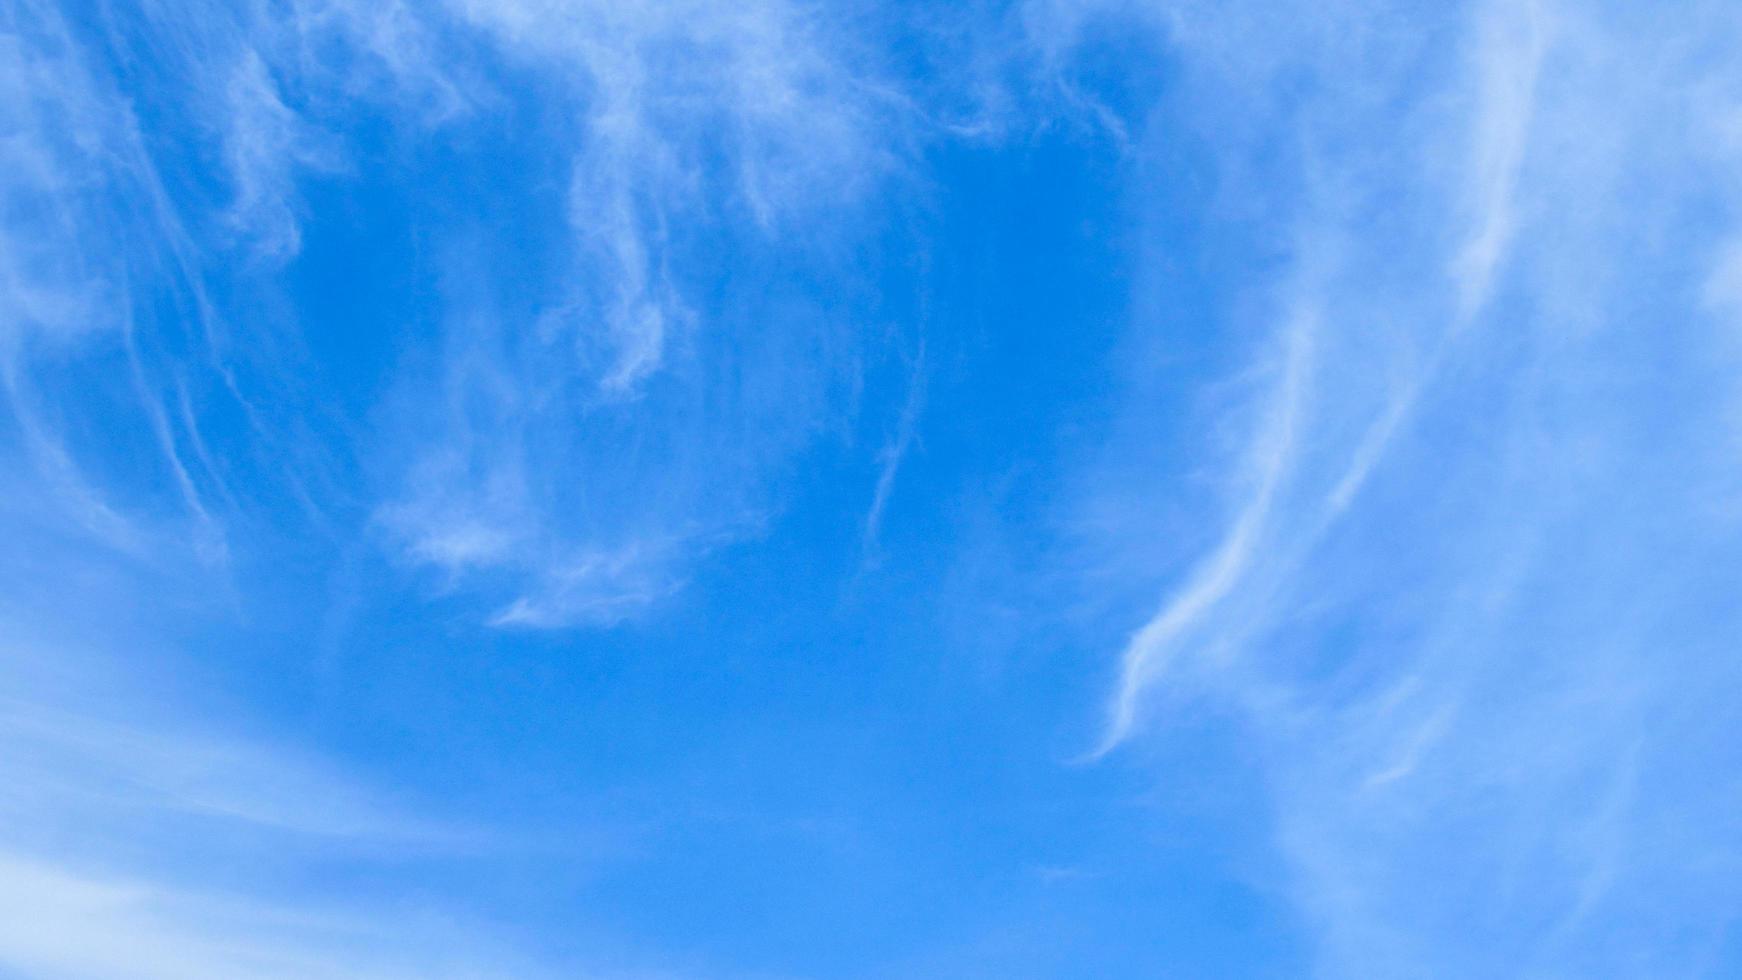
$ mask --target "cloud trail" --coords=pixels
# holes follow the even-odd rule
[[[1192,572],[1184,586],[1129,640],[1122,657],[1121,669],[1105,733],[1094,755],[1104,755],[1131,735],[1138,720],[1138,707],[1150,687],[1161,680],[1168,658],[1216,613],[1218,604],[1243,584],[1257,551],[1263,546],[1272,509],[1293,464],[1311,371],[1313,336],[1317,329],[1313,312],[1297,312],[1284,338],[1281,373],[1262,431],[1249,450],[1252,488],[1219,544]]]
[[[300,855],[361,862],[454,852],[478,846],[475,833],[430,823],[314,757],[167,723],[160,717],[115,717],[117,700],[137,714],[142,699],[124,683],[109,683],[102,706],[92,684],[64,679],[111,658],[72,648],[44,651],[10,621],[11,609],[0,623],[0,645],[6,649],[5,687],[15,693],[0,701],[0,754],[5,760],[0,816],[7,830],[0,844],[0,968],[48,977],[372,977],[540,975],[539,970],[465,921],[436,911],[275,893],[267,872],[249,893],[239,893],[220,870],[245,855],[259,872]],[[50,684],[40,668],[48,660],[64,680]]]
[[[916,437],[916,431],[924,404],[927,365],[923,338],[914,357],[907,388],[893,437],[879,455],[879,469],[871,503],[863,523],[861,549],[867,553],[873,552],[881,532],[883,515],[893,490],[897,474]]]

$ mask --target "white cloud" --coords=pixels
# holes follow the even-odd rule
[[[403,916],[385,921],[354,909],[307,910],[293,906],[264,906],[221,895],[204,895],[147,881],[96,875],[0,852],[0,965],[54,980],[157,980],[270,980],[274,978],[468,978],[537,976],[540,971],[482,943],[470,945],[439,917]]]
[[[235,192],[225,217],[265,254],[279,261],[293,256],[301,246],[295,182],[299,170],[335,168],[338,162],[335,153],[315,130],[284,104],[270,70],[255,50],[244,50],[229,77],[226,91],[229,116],[223,139]]]
[[[366,794],[306,759],[234,741],[163,731],[159,725],[128,724],[78,712],[15,701],[0,705],[0,745],[4,745],[11,780],[0,796],[14,820],[44,820],[44,809],[71,806],[90,809],[93,816],[108,811],[148,814],[153,811],[236,821],[266,830],[322,836],[435,841],[456,836],[369,803]],[[58,819],[71,822],[71,815],[63,810]]]
[[[1108,752],[1133,733],[1142,699],[1161,678],[1168,659],[1218,612],[1217,607],[1230,593],[1243,585],[1248,571],[1270,531],[1271,512],[1294,463],[1312,361],[1316,314],[1307,309],[1296,313],[1284,339],[1284,350],[1274,398],[1248,460],[1251,487],[1219,544],[1192,572],[1187,581],[1130,639],[1123,654],[1119,679],[1110,710],[1108,726],[1097,754]]]
[[[874,552],[881,530],[883,515],[894,489],[896,476],[915,439],[920,415],[923,409],[927,377],[925,347],[922,339],[913,360],[905,397],[893,436],[879,454],[878,476],[873,491],[873,498],[864,521],[862,533],[862,549],[868,553]]]
[[[8,174],[0,186],[0,352],[8,364],[19,356],[26,341],[65,341],[91,330],[118,323],[113,306],[122,294],[121,271],[104,252],[85,239],[101,227],[100,197],[111,174],[106,148],[124,133],[127,119],[83,67],[58,15],[26,6],[0,32],[0,122],[8,136],[0,145],[0,160]]]
[[[570,158],[565,206],[572,247],[558,270],[566,284],[532,323],[470,299],[456,303],[435,425],[423,418],[385,437],[412,458],[380,516],[411,558],[441,567],[451,584],[509,596],[489,619],[500,626],[545,627],[612,623],[639,614],[678,591],[698,557],[761,526],[775,503],[769,488],[775,471],[834,408],[838,380],[851,370],[852,324],[833,323],[810,299],[707,319],[687,294],[732,276],[740,251],[765,254],[796,270],[857,234],[857,202],[890,173],[904,137],[896,101],[835,39],[820,12],[778,0],[724,7],[708,4],[644,7],[505,2],[454,3],[452,12],[530,82],[551,91],[567,121],[555,149]],[[455,273],[455,296],[476,295],[461,282],[472,270]]]
[[[147,24],[100,38],[68,25],[50,6],[24,5],[3,39],[17,54],[5,67],[11,172],[0,244],[0,348],[22,437],[18,448],[78,524],[103,531],[114,544],[191,540],[208,562],[223,563],[237,507],[222,469],[237,470],[236,445],[214,450],[203,428],[214,405],[246,426],[250,450],[317,519],[355,492],[330,462],[355,451],[389,461],[368,488],[392,548],[443,573],[450,587],[492,595],[499,623],[613,622],[678,590],[696,556],[763,525],[775,471],[834,411],[857,366],[853,324],[836,322],[824,296],[767,296],[765,308],[735,302],[726,312],[746,338],[728,341],[692,299],[728,278],[743,252],[791,269],[828,267],[869,217],[858,208],[897,167],[911,126],[904,103],[822,11],[780,0],[728,6],[457,2],[438,7],[302,0],[274,8],[154,8]],[[435,232],[434,250],[476,249],[510,265],[549,220],[568,240],[522,296],[525,269],[455,268],[446,302],[446,365],[407,359],[388,383],[414,424],[340,423],[343,445],[316,445],[307,429],[325,410],[299,385],[301,338],[278,336],[271,273],[300,253],[308,177],[360,165],[341,131],[347,119],[380,112],[410,144],[473,138],[505,118],[520,89],[538,92],[538,122],[510,136],[520,157],[496,161],[505,169],[547,158],[567,174],[567,194],[519,228],[477,223]],[[119,344],[139,406],[128,436],[155,448],[157,467],[118,495],[58,433],[55,411],[81,388],[43,389],[21,358],[52,340],[94,365]],[[106,69],[151,46],[166,91],[182,95],[153,126],[191,145],[143,141],[140,121]],[[238,327],[208,291],[208,273],[243,249],[270,261],[249,265],[265,297]],[[165,153],[173,166],[220,161],[223,179],[210,189],[158,168]]]
[[[724,6],[703,3],[639,6],[546,3],[533,0],[473,0],[454,4],[461,17],[496,36],[505,54],[561,78],[579,114],[569,216],[577,237],[581,294],[570,316],[582,335],[602,329],[615,353],[597,381],[608,391],[631,392],[660,367],[677,328],[693,318],[668,275],[670,227],[681,222],[719,220],[748,222],[772,232],[812,207],[845,201],[887,166],[889,149],[874,132],[886,98],[835,51],[813,13],[780,0]],[[725,180],[714,173],[716,162],[724,164]]]
[[[1459,291],[1458,322],[1474,316],[1492,292],[1493,281],[1515,229],[1515,193],[1528,142],[1536,84],[1551,28],[1545,2],[1488,3],[1477,20],[1472,58],[1476,63],[1477,93],[1470,164],[1471,231],[1451,265]]]
[[[0,852],[0,967],[43,977],[187,978],[533,976],[541,970],[469,925],[430,909],[378,906],[301,888],[274,893],[266,867],[315,855],[365,862],[386,854],[397,859],[475,849],[479,837],[423,819],[304,753],[274,749],[145,716],[138,693],[109,682],[103,712],[46,703],[51,688],[35,664],[46,652],[20,645],[18,631],[7,627],[8,687],[33,693],[0,702],[0,754],[5,760],[0,802],[8,837]],[[64,647],[52,658],[60,675],[94,669],[90,652]],[[257,874],[244,893],[224,878],[239,845]],[[97,702],[96,692],[81,681],[77,701]],[[140,717],[115,718],[122,709]]]
[[[1206,520],[1236,517],[1127,645],[1107,742],[1136,734],[1127,719],[1189,695],[1235,707],[1274,800],[1277,838],[1327,976],[1538,974],[1695,975],[1708,966],[1742,894],[1729,880],[1742,846],[1725,814],[1742,791],[1719,746],[1737,713],[1707,693],[1736,674],[1724,649],[1742,623],[1722,595],[1742,553],[1735,464],[1735,377],[1710,365],[1735,363],[1723,243],[1734,240],[1734,149],[1711,137],[1742,96],[1742,80],[1723,56],[1742,24],[1722,5],[1691,3],[1649,15],[1618,4],[1482,4],[1423,11],[1385,4],[1235,5],[1212,16],[1190,2],[1130,16],[1163,28],[1180,65],[1183,109],[1166,120],[1200,123],[1230,194],[1284,210],[1296,247],[1291,271],[1249,290],[1245,306],[1273,308],[1310,295],[1318,315],[1308,399],[1293,416],[1289,457],[1277,482],[1235,480]],[[1287,400],[1282,380],[1243,414],[1261,418]],[[1267,456],[1275,428],[1261,423],[1242,465]],[[1165,568],[1187,562],[1172,542],[1156,541],[1151,560]],[[1277,79],[1310,80],[1293,102],[1275,100]],[[1090,5],[1107,17],[1128,16],[1119,5]],[[1280,133],[1301,149],[1277,156]]]

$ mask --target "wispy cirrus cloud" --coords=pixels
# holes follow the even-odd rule
[[[593,380],[608,392],[629,393],[656,370],[690,314],[674,279],[694,276],[674,267],[673,245],[688,222],[742,223],[774,235],[820,206],[849,201],[888,165],[892,148],[876,127],[889,121],[891,96],[843,61],[847,51],[815,14],[781,1],[727,7],[705,4],[636,8],[497,0],[457,5],[463,19],[495,36],[505,55],[559,80],[575,114],[575,150],[567,213],[576,236],[578,290],[573,309],[557,313],[574,331],[576,345],[610,350]]]
[[[907,390],[894,432],[879,454],[878,474],[862,530],[862,549],[868,553],[874,552],[877,546],[885,510],[894,491],[896,480],[903,462],[917,438],[917,431],[924,404],[927,374],[923,337],[913,358]]]
[[[449,951],[425,957],[405,952],[442,934],[441,922],[386,929],[360,922],[354,913],[314,915],[302,910],[238,905],[233,898],[204,896],[130,879],[83,875],[63,868],[0,854],[0,919],[0,962],[40,977],[191,978],[250,977],[476,977],[493,975]]]
[[[1229,190],[1298,214],[1289,271],[1247,292],[1278,316],[1269,350],[1294,349],[1299,307],[1314,311],[1313,358],[1233,413],[1257,421],[1246,459],[1277,460],[1273,479],[1228,479],[1217,508],[1227,530],[1131,637],[1111,700],[1103,751],[1141,732],[1137,722],[1193,696],[1241,708],[1276,799],[1278,840],[1330,974],[1376,976],[1511,969],[1698,973],[1740,897],[1721,883],[1740,846],[1718,813],[1741,787],[1726,782],[1709,798],[1685,781],[1683,758],[1708,759],[1734,712],[1682,687],[1733,674],[1716,638],[1735,617],[1689,625],[1742,553],[1735,513],[1692,501],[1733,499],[1731,380],[1702,368],[1727,328],[1700,299],[1721,293],[1707,257],[1726,241],[1730,191],[1696,191],[1726,157],[1705,134],[1728,118],[1738,79],[1712,53],[1742,27],[1728,11],[1698,2],[1649,23],[1619,6],[1539,3],[1462,5],[1426,22],[1361,5],[1312,8],[1319,32],[1289,12],[1170,5],[1163,16],[1096,4],[1094,17],[1140,18],[1163,32],[1188,81],[1178,110],[1161,118],[1204,126]],[[1674,123],[1662,111],[1670,92],[1704,92],[1697,112]],[[1277,456],[1277,405],[1291,406],[1287,454]],[[1299,100],[1276,102],[1276,78],[1303,80]],[[1705,938],[1688,948],[1670,940],[1686,926]],[[1671,924],[1688,902],[1710,912]],[[1290,133],[1279,174],[1275,133]],[[1209,106],[1262,121],[1245,127]]]
[[[427,15],[315,3],[265,10],[102,7],[77,17],[48,2],[0,4],[0,153],[10,165],[0,185],[0,534],[13,546],[1,564],[0,645],[6,646],[0,721],[4,777],[0,878],[9,897],[0,934],[0,970],[56,977],[537,976],[542,968],[454,911],[343,895],[307,877],[316,868],[358,870],[471,852],[479,843],[309,753],[226,736],[182,691],[158,704],[163,667],[188,640],[125,625],[141,605],[153,620],[246,617],[234,595],[228,546],[239,524],[256,531],[283,494],[330,523],[351,519],[356,480],[338,465],[356,449],[328,436],[356,432],[354,421],[316,404],[303,389],[311,358],[301,332],[275,333],[272,275],[297,261],[306,244],[305,184],[349,164],[352,148],[328,130],[333,103],[352,98],[410,108],[408,129],[423,132],[461,117],[463,66],[437,70]],[[65,641],[85,626],[119,637],[129,656],[102,654]],[[243,536],[243,562],[259,557],[262,537]]]
[[[870,220],[859,203],[893,172],[909,123],[872,63],[859,64],[821,13],[780,2],[651,8],[500,2],[456,5],[456,18],[553,94],[572,153],[560,205],[570,235],[555,261],[565,287],[512,315],[491,309],[455,310],[435,426],[415,424],[400,438],[412,461],[381,515],[410,557],[441,567],[451,583],[498,582],[486,591],[511,594],[488,618],[499,625],[548,626],[612,623],[635,615],[679,590],[694,559],[761,526],[777,502],[770,487],[789,457],[846,408],[861,355],[853,324],[836,322],[839,286],[769,296],[743,294],[733,282],[740,271],[775,262],[851,283],[827,254],[850,246]],[[727,338],[727,327],[751,331],[752,340]],[[699,315],[703,298],[727,314]]]
[[[294,183],[299,172],[337,167],[337,154],[320,134],[282,101],[276,81],[258,53],[251,48],[241,51],[225,92],[231,115],[224,130],[224,143],[235,193],[225,215],[229,223],[250,240],[265,255],[280,260],[293,256],[300,246],[300,222],[296,213]]]
[[[538,971],[443,915],[338,898],[313,878],[458,847],[439,821],[315,754],[234,738],[103,676],[151,669],[208,618],[283,618],[234,632],[293,650],[259,653],[260,713],[283,722],[374,697],[312,695],[342,669],[300,663],[311,621],[354,619],[396,649],[344,680],[383,687],[362,741],[431,710],[485,744],[487,727],[567,729],[442,685],[522,682],[478,661],[528,638],[434,629],[394,589],[451,599],[465,620],[507,631],[607,627],[643,617],[693,588],[713,559],[769,530],[831,438],[865,465],[814,512],[877,563],[924,431],[976,398],[974,331],[898,295],[916,281],[979,311],[981,230],[1049,272],[1105,230],[1083,219],[1081,240],[1025,241],[995,189],[938,187],[991,174],[1040,197],[1081,177],[1071,208],[1120,188],[1139,224],[1132,321],[1116,367],[1127,395],[1074,391],[1066,442],[1093,444],[1103,408],[1118,413],[1081,473],[1084,553],[1117,556],[1082,577],[1147,591],[1100,640],[1111,676],[1096,757],[1155,734],[1184,703],[1212,703],[1234,717],[1269,806],[1287,890],[1325,974],[1692,973],[1721,958],[1737,906],[1731,639],[1742,548],[1735,330],[1742,77],[1730,65],[1742,22],[1722,3],[1379,3],[1034,2],[1005,13],[883,13],[775,0],[647,6],[531,0],[100,5],[78,12],[25,0],[0,4],[0,498],[3,617],[32,618],[41,633],[125,617],[126,594],[162,617],[126,639],[130,658],[53,650],[87,697],[57,704],[22,679],[0,711],[12,836],[0,849],[0,890],[36,894],[0,915],[0,962],[46,975],[412,975]],[[998,544],[972,556],[1037,596],[1087,563],[1036,573]],[[1119,160],[1078,171],[1080,143],[1024,139],[1071,122]],[[278,562],[288,610],[231,587]],[[640,675],[621,689],[687,713],[694,695]],[[942,201],[957,241],[930,243],[922,211]],[[790,635],[834,635],[841,622],[797,609]],[[977,478],[927,453],[928,489]],[[537,691],[595,689],[543,662]],[[81,940],[96,928],[139,951],[126,959]],[[1055,473],[1039,438],[1011,465]],[[1034,621],[1014,602],[999,615],[1014,635]],[[1026,200],[1052,232],[1078,221]]]
[[[0,925],[0,968],[48,977],[537,976],[542,968],[489,936],[483,927],[435,908],[411,908],[294,885],[296,875],[275,873],[311,861],[360,866],[474,852],[484,841],[471,831],[431,821],[309,752],[227,736],[204,725],[171,722],[133,689],[136,679],[112,679],[99,686],[77,675],[114,670],[114,657],[70,643],[50,650],[11,621],[19,611],[10,605],[0,623],[8,696],[0,703],[1,821],[0,872],[4,925]],[[251,869],[237,882],[238,857]]]
[[[430,8],[302,1],[282,10],[226,9],[140,20],[110,11],[105,33],[71,27],[51,4],[14,7],[19,123],[31,136],[14,144],[55,208],[36,217],[24,206],[7,240],[8,302],[39,336],[75,337],[107,322],[112,334],[76,350],[76,363],[93,364],[120,343],[160,472],[129,475],[147,494],[83,474],[79,454],[55,430],[55,392],[12,372],[21,449],[81,507],[86,525],[163,524],[163,506],[135,515],[143,497],[177,499],[215,561],[234,506],[218,468],[274,471],[269,492],[294,497],[324,525],[368,496],[389,549],[441,571],[451,587],[497,596],[493,622],[548,625],[615,622],[679,589],[694,558],[757,528],[777,503],[769,488],[786,459],[844,411],[867,350],[835,309],[854,276],[837,261],[873,217],[860,206],[897,168],[912,126],[901,98],[843,32],[816,11],[774,0],[743,6],[630,9],[598,4],[458,3]],[[446,361],[408,360],[385,374],[386,422],[343,417],[298,395],[297,375],[312,370],[302,338],[271,325],[284,316],[270,275],[302,251],[306,184],[365,166],[332,125],[353,110],[382,113],[407,147],[484,138],[531,159],[564,186],[529,186],[550,207],[502,225],[483,211],[433,240],[439,253],[487,252],[497,267],[446,275],[469,285],[445,296]],[[757,322],[751,343],[724,340],[721,315],[695,312],[733,294],[738,271],[776,262],[817,271],[814,288],[726,300],[726,318]],[[147,53],[178,104],[132,106],[120,97],[108,72]],[[260,303],[214,299],[210,270],[243,254],[252,257]],[[170,133],[223,163],[221,182],[162,146]],[[363,482],[346,471],[356,455],[396,461]],[[505,70],[539,94],[517,106],[499,85]],[[505,139],[484,134],[502,118],[517,119]],[[156,148],[139,141],[144,125],[160,133]],[[513,285],[535,267],[533,291]]]
[[[179,228],[162,228],[152,206],[159,202],[156,173],[142,147],[136,119],[123,98],[90,64],[90,57],[58,11],[49,5],[17,4],[7,9],[0,41],[9,52],[0,76],[7,93],[4,124],[10,177],[0,185],[4,215],[0,223],[0,355],[11,425],[6,447],[22,480],[38,480],[74,525],[119,548],[136,546],[142,534],[137,524],[61,435],[67,422],[59,372],[32,371],[38,364],[76,361],[88,348],[123,357],[119,370],[112,359],[98,369],[113,389],[139,399],[134,405],[147,424],[133,430],[161,478],[167,477],[198,523],[210,525],[172,430],[177,425],[155,387],[135,336],[139,304],[133,287],[180,245]]]

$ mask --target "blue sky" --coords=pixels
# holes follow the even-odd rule
[[[242,3],[0,0],[0,976],[65,978],[540,977],[1724,977],[1742,972],[1742,305],[1742,9],[1731,3],[1047,0],[1003,4],[270,0]]]

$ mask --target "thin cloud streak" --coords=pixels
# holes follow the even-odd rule
[[[1177,653],[1178,646],[1213,616],[1219,603],[1241,585],[1258,549],[1262,548],[1272,510],[1293,463],[1311,370],[1316,315],[1309,311],[1296,313],[1285,335],[1280,376],[1262,431],[1253,442],[1247,464],[1253,474],[1251,491],[1216,549],[1195,568],[1185,584],[1129,641],[1121,659],[1121,669],[1104,736],[1092,757],[1105,756],[1133,733],[1143,695],[1160,680],[1168,660]]]
[[[45,978],[105,977],[120,980],[219,980],[226,978],[353,978],[377,980],[541,975],[525,964],[509,966],[509,957],[481,943],[468,948],[441,920],[374,922],[350,909],[315,910],[243,904],[231,896],[201,895],[132,879],[89,875],[0,852],[0,963]]]
[[[915,353],[907,385],[907,390],[893,437],[879,454],[879,469],[871,503],[864,520],[861,538],[861,551],[867,554],[875,553],[881,532],[884,512],[891,496],[899,470],[915,439],[918,423],[924,407],[927,373],[925,345],[922,338]]]
[[[477,848],[475,835],[443,827],[370,799],[370,793],[309,759],[204,734],[164,732],[156,723],[123,723],[84,713],[11,699],[0,705],[0,752],[6,760],[0,811],[6,817],[8,840],[0,850],[0,892],[9,898],[0,914],[0,965],[47,977],[240,977],[349,976],[369,977],[537,975],[528,964],[509,969],[512,955],[429,913],[322,905],[315,899],[283,900],[238,895],[223,886],[199,884],[226,861],[225,840],[251,840],[284,856],[306,848],[351,856],[432,854]],[[28,655],[14,648],[14,662]]]

